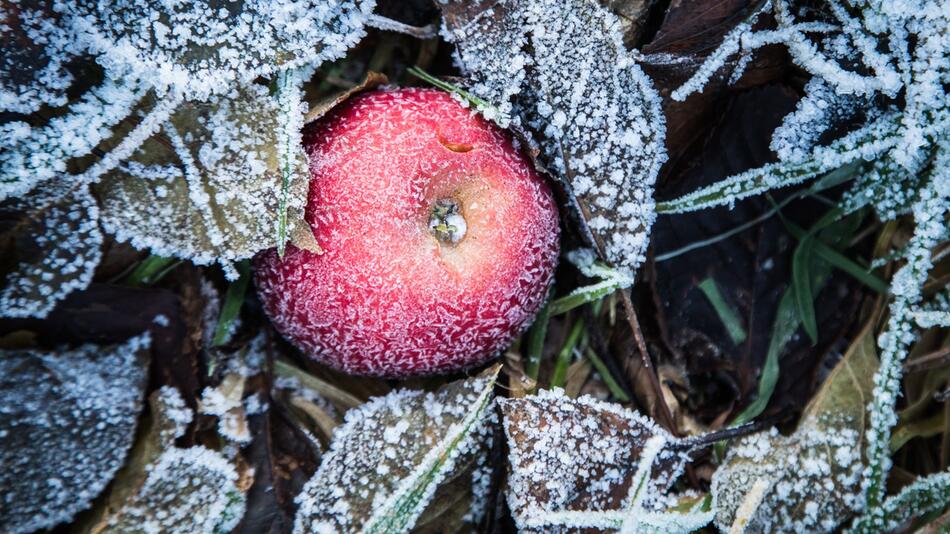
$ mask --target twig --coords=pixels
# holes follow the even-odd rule
[[[647,350],[645,342],[639,325],[639,321],[631,300],[628,288],[620,291],[622,302],[638,348],[641,356],[641,362],[647,373],[656,397],[657,407],[663,425],[671,432],[677,434],[672,415],[666,403],[655,367],[652,362],[652,358]]]

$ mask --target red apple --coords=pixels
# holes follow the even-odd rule
[[[436,90],[408,88],[374,91],[354,97],[305,129],[304,142],[310,161],[311,183],[306,216],[324,253],[320,255],[290,246],[282,260],[274,249],[263,252],[255,259],[257,292],[276,328],[304,352],[327,364],[349,373],[393,377],[447,372],[475,366],[498,354],[527,326],[544,301],[557,260],[559,231],[557,211],[549,187],[505,132],[461,105],[447,93]]]

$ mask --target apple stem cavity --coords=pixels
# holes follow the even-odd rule
[[[457,200],[450,198],[443,198],[438,200],[433,204],[430,214],[428,227],[431,234],[444,244],[454,245],[460,242],[464,238],[467,228],[467,224],[461,212],[461,208]]]

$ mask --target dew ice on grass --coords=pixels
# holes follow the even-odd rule
[[[405,532],[414,525],[443,481],[473,468],[474,457],[487,454],[491,432],[491,394],[497,372],[496,368],[478,377],[451,383],[432,393],[409,390],[397,390],[385,396],[372,399],[361,407],[347,412],[344,424],[335,431],[330,447],[316,473],[296,499],[299,506],[294,529],[295,533],[314,532]],[[468,498],[483,497],[484,482],[481,475],[473,478]],[[482,518],[477,510],[484,510],[484,503],[473,502],[469,516],[474,524]]]
[[[589,0],[534,0],[526,2],[499,2],[477,14],[465,3],[447,2],[444,35],[458,45],[459,63],[472,78],[471,92],[490,103],[494,108],[481,110],[505,126],[508,115],[534,135],[541,148],[540,160],[573,190],[587,226],[602,242],[606,259],[631,274],[644,259],[650,230],[654,219],[653,185],[661,165],[665,162],[665,122],[658,95],[651,82],[624,47],[618,18],[597,3]]]
[[[145,334],[113,347],[84,345],[76,349],[56,352],[22,351],[0,351],[0,464],[0,488],[0,530],[11,533],[28,532],[48,528],[71,519],[76,513],[89,507],[123,463],[133,441],[145,386],[150,337]]]

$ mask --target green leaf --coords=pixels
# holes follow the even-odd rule
[[[306,484],[297,499],[299,507],[294,526],[294,533],[325,532],[406,533],[416,524],[445,481],[457,479],[467,472],[471,480],[482,479],[471,475],[471,469],[486,469],[487,449],[492,434],[487,415],[495,382],[500,366],[495,366],[476,377],[451,383],[434,392],[397,390],[383,397],[378,397],[347,413],[346,423],[335,430],[331,444],[318,470]],[[453,497],[473,499],[480,495],[473,486],[466,486],[464,494]]]
[[[243,303],[250,278],[250,267],[249,260],[243,260],[237,264],[237,270],[240,278],[230,284],[227,291],[212,341],[212,346],[216,347],[228,343],[232,334],[232,327],[238,316]]]
[[[738,316],[725,300],[714,279],[710,277],[702,281],[698,286],[703,292],[709,300],[726,329],[734,344],[738,346],[745,341],[747,335]]]
[[[812,250],[813,236],[809,234],[799,242],[793,255],[792,274],[792,287],[795,299],[796,309],[803,327],[814,345],[818,343],[818,330],[813,303],[814,297],[811,284]]]

